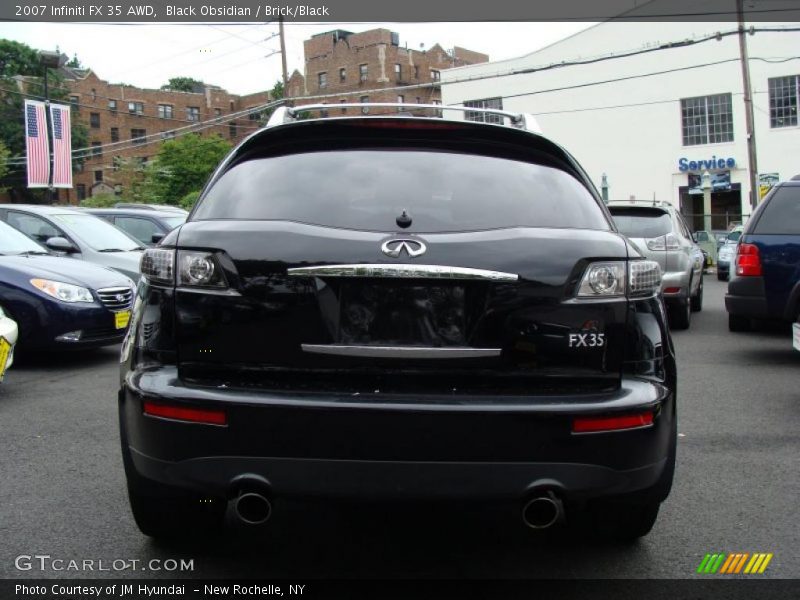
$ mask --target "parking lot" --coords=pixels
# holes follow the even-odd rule
[[[746,334],[728,333],[723,300],[725,285],[707,274],[704,311],[694,314],[691,329],[673,333],[679,364],[679,431],[678,464],[674,488],[652,533],[634,545],[619,545],[565,535],[532,537],[519,520],[517,507],[485,512],[464,505],[423,511],[386,510],[344,511],[322,505],[277,505],[267,531],[226,537],[220,544],[200,543],[182,546],[155,544],[139,533],[129,512],[119,449],[117,417],[118,346],[83,354],[42,356],[15,364],[0,387],[0,535],[0,576],[5,577],[329,577],[428,577],[691,578],[707,552],[770,552],[775,554],[764,577],[800,578],[800,533],[796,521],[800,482],[796,460],[800,453],[799,379],[800,353],[792,350],[790,328],[769,328]],[[184,572],[132,569],[105,572],[17,570],[15,557],[38,554],[73,561],[102,560],[108,566],[113,560],[193,559],[192,569]]]

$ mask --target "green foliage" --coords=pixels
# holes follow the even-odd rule
[[[69,60],[66,64],[67,67],[74,68],[82,68],[82,65],[76,54],[74,54],[72,59]]]
[[[187,92],[193,92],[199,86],[204,86],[203,82],[189,77],[173,77],[168,80],[168,83],[161,86],[162,90],[180,91]]]
[[[116,203],[121,201],[120,198],[113,194],[107,193],[94,195],[81,201],[79,206],[94,208],[106,208],[113,207]]]
[[[179,202],[179,206],[185,209],[190,211],[194,206],[200,195],[200,190],[195,190],[190,192],[183,196]]]
[[[4,144],[0,140],[0,180],[2,180],[8,172],[9,168],[6,162],[10,155],[9,151]],[[0,192],[5,191],[6,188],[0,187]]]
[[[278,80],[270,91],[271,96],[273,100],[283,99],[285,95],[284,85],[282,81]]]
[[[34,76],[39,76],[42,72],[37,51],[25,44],[5,39],[0,39],[0,78],[6,79],[17,75]]]
[[[197,134],[190,134],[164,142],[161,146],[158,155],[146,169],[143,192],[149,196],[151,202],[176,205],[192,191],[201,189],[212,172],[229,151],[231,147],[229,143],[219,135],[201,137]]]

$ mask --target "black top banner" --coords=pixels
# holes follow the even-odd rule
[[[521,2],[517,0],[434,2],[427,0],[405,0],[401,2],[376,2],[372,0],[300,0],[296,3],[265,0],[177,0],[166,2],[118,0],[11,0],[0,5],[0,20],[28,22],[136,22],[147,23],[267,22],[281,19],[298,22],[464,22],[487,21],[563,21],[592,22],[609,20],[632,21],[737,21],[740,9],[746,22],[783,22],[800,21],[800,2],[793,0],[619,0],[560,0],[556,2]]]

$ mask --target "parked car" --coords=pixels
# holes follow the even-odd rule
[[[662,293],[669,309],[670,325],[676,329],[688,329],[691,322],[691,313],[702,310],[704,258],[700,249],[694,241],[682,216],[671,204],[664,202],[621,201],[609,203],[609,209],[620,231],[629,237],[636,248],[649,259],[658,262],[663,272]]]
[[[164,237],[166,233],[185,222],[188,213],[182,212],[125,208],[113,209],[97,208],[99,209],[84,209],[89,213],[104,219],[121,229],[137,240],[144,246],[152,246],[158,243]]]
[[[745,225],[737,246],[725,300],[730,331],[745,331],[749,329],[753,319],[780,320],[794,323],[800,311],[800,179],[777,183],[765,197]]]
[[[692,235],[692,239],[703,252],[706,261],[704,266],[711,266],[717,259],[717,245],[712,233],[704,230],[697,230]]]
[[[182,213],[186,215],[190,212],[178,206],[157,204],[135,203],[121,203],[123,202],[114,204],[114,208],[121,209],[133,209],[153,211],[160,211],[178,213]]]
[[[720,249],[718,254],[717,275],[718,280],[725,281],[729,280],[730,266],[735,256],[736,251],[736,247],[743,230],[743,225],[738,225],[726,235],[725,242]]]
[[[18,327],[15,321],[5,314],[5,312],[0,305],[0,382],[3,381],[6,371],[12,366],[14,358],[14,348],[18,338]]]
[[[620,235],[590,179],[566,150],[526,128],[529,117],[494,110],[499,117],[513,117],[516,126],[434,118],[359,115],[328,119],[298,119],[292,110],[278,109],[268,124],[235,148],[216,170],[187,222],[144,253],[140,286],[129,335],[123,344],[119,400],[122,450],[132,512],[141,531],[155,537],[191,535],[221,526],[226,509],[242,523],[257,525],[269,520],[275,499],[298,497],[385,500],[514,501],[525,525],[542,530],[587,510],[596,527],[628,540],[648,533],[670,489],[676,455],[676,366],[662,299],[660,268]]]
[[[134,293],[134,284],[129,278],[114,270],[89,263],[50,255],[46,249],[5,223],[0,222],[0,302],[6,315],[14,319],[19,327],[18,349],[28,351],[90,348],[120,343],[126,332]]]
[[[53,251],[69,257],[79,259],[115,269],[135,281],[139,280],[139,267],[142,247],[139,242],[105,220],[79,209],[62,206],[14,205],[0,205],[0,219]]]

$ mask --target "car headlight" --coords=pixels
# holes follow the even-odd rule
[[[36,288],[54,298],[61,301],[69,303],[75,303],[82,302],[93,303],[94,299],[89,289],[76,285],[55,281],[35,278],[30,280],[30,283]]]

